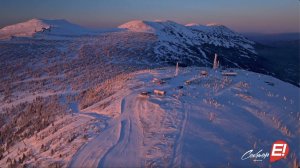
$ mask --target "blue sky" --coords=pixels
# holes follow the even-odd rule
[[[149,20],[161,19],[162,20],[172,20],[183,24],[192,22],[204,24],[211,23],[216,23],[223,24],[237,31],[242,32],[276,33],[289,32],[299,32],[299,24],[300,20],[299,16],[300,4],[300,0],[47,0],[0,0],[0,27],[34,18],[62,19],[66,19],[74,23],[89,27],[101,27],[106,28],[111,27],[115,27],[125,22],[136,19]]]

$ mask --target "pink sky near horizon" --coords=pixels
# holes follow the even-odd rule
[[[9,25],[35,18],[58,19],[65,19],[73,23],[88,27],[99,28],[112,28],[122,24],[131,20],[153,20],[157,19],[164,20],[171,20],[181,24],[194,23],[205,24],[213,22],[224,25],[238,32],[276,33],[295,32],[300,32],[299,28],[300,18],[300,0],[256,0],[247,1],[233,0],[188,0],[184,1],[178,0],[153,0],[149,1],[135,0],[91,0],[87,1],[81,0],[54,0],[48,1],[28,0],[24,1],[20,0],[1,0],[0,11],[0,28]]]

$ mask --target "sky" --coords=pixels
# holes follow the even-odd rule
[[[241,32],[272,33],[300,32],[299,28],[300,20],[300,0],[47,0],[0,0],[0,28],[12,24],[25,21],[34,18],[57,19],[65,19],[69,21],[83,26],[97,28],[105,28],[116,27],[121,24],[131,20],[154,20],[158,19],[163,20],[171,20],[182,24],[193,23],[207,24],[210,23],[216,23],[225,25],[236,31]]]

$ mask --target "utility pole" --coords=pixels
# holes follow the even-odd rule
[[[217,54],[215,54],[213,66],[213,69],[217,69],[219,66],[219,62],[217,58]]]
[[[177,76],[179,71],[179,66],[177,61],[176,65],[175,76]]]

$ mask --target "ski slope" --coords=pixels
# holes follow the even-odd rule
[[[96,104],[81,111],[81,113],[94,113],[98,115],[107,115],[111,117],[106,120],[106,126],[100,134],[79,149],[70,162],[69,167],[207,167],[290,167],[295,166],[299,156],[300,119],[299,104],[299,88],[269,76],[246,71],[233,69],[237,76],[222,76],[221,72],[205,68],[180,68],[178,76],[174,76],[176,68],[168,68],[140,71],[135,73],[133,78],[129,79],[124,86],[114,95],[99,103],[110,102],[109,106],[100,110]],[[242,155],[249,150],[269,152],[273,142],[279,139],[286,141],[290,147],[290,153],[286,159],[270,164],[268,158],[257,163],[251,159],[241,160]],[[153,93],[154,89],[164,90],[167,94],[160,96]],[[151,92],[148,96],[141,96],[140,92]],[[203,70],[208,71],[208,76],[199,74]],[[152,79],[165,81],[159,84]]]

